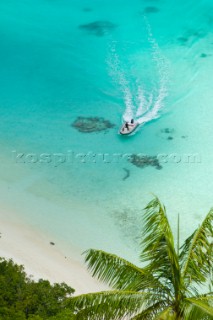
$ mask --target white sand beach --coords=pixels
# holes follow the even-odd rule
[[[51,245],[47,238],[42,234],[36,232],[28,227],[23,225],[19,225],[7,222],[2,222],[1,225],[0,252],[0,256],[8,259],[12,258],[16,263],[24,265],[27,275],[32,275],[35,280],[42,278],[47,279],[52,283],[61,282],[65,282],[76,290],[75,294],[79,294],[89,292],[99,291],[104,288],[103,286],[90,276],[82,262],[82,265],[81,263],[63,255],[62,251],[55,245]]]

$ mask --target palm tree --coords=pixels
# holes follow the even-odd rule
[[[71,299],[77,311],[76,319],[85,320],[93,319],[108,320],[120,319],[149,320],[155,319],[180,320],[208,320],[213,319],[213,293],[209,287],[209,293],[199,293],[200,286],[207,288],[207,282],[212,281],[213,255],[212,243],[213,235],[212,220],[213,222],[213,209],[211,209],[202,223],[185,242],[181,248],[175,248],[174,239],[166,213],[165,207],[160,202],[156,196],[145,208],[144,225],[142,236],[140,260],[146,267],[139,267],[115,255],[99,250],[91,249],[85,252],[86,256],[85,260],[93,275],[108,285],[114,290],[81,295]]]

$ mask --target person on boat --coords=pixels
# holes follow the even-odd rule
[[[128,131],[129,129],[129,123],[127,122],[125,122],[125,127]]]
[[[134,124],[134,119],[131,119],[131,124]]]

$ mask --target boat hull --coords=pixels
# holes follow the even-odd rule
[[[139,123],[135,122],[136,123],[131,124],[133,123],[128,123],[128,128],[126,127],[126,123],[123,124],[119,132],[122,135],[129,135],[136,130],[136,129],[139,125]]]

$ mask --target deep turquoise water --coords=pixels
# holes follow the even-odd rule
[[[15,209],[17,217],[21,217],[34,227],[48,233],[63,246],[76,245],[82,250],[89,247],[99,247],[121,253],[129,257],[131,248],[135,247],[140,231],[141,210],[155,192],[167,206],[170,220],[175,231],[178,211],[181,217],[181,234],[183,238],[191,232],[202,219],[212,205],[213,167],[212,135],[213,97],[211,86],[213,79],[212,70],[213,46],[213,6],[210,0],[200,1],[138,0],[92,1],[44,0],[30,1],[0,0],[0,37],[1,41],[0,60],[0,102],[2,157],[1,177],[5,193],[3,203]],[[71,126],[78,116],[91,117],[102,117],[112,122],[116,127],[105,132],[91,133],[81,133]],[[151,166],[141,169],[128,162],[124,155],[133,153],[159,157],[163,169],[159,170]],[[127,119],[137,116],[142,125],[134,136],[124,138],[117,134],[123,118]],[[29,163],[44,153],[50,153],[53,161],[49,163]],[[86,164],[82,159],[85,154],[93,154],[93,158],[87,156]],[[20,153],[25,153],[22,158],[16,157]],[[120,154],[119,160],[115,154]],[[187,156],[192,155],[191,161]]]

